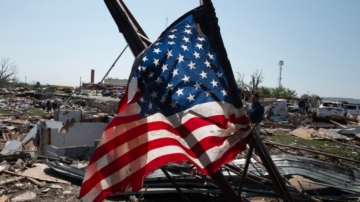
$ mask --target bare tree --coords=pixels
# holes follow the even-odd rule
[[[243,91],[249,91],[250,86],[247,86],[249,85],[245,83],[244,79],[245,75],[242,75],[238,72],[237,71],[238,76],[237,80],[237,84],[241,89]]]
[[[34,80],[31,81],[27,83],[29,84],[27,85],[31,86],[35,86],[37,82]]]
[[[3,86],[9,83],[12,77],[13,78],[14,78],[18,72],[18,69],[15,63],[10,61],[10,59],[6,58],[4,59],[3,57],[0,62],[0,86]]]
[[[262,71],[263,70],[257,70],[250,76],[251,78],[251,80],[248,85],[244,80],[245,75],[241,75],[240,73],[236,73],[238,74],[237,83],[240,88],[244,91],[250,92],[251,93],[255,93],[258,89],[260,84],[263,82],[264,78]]]
[[[264,78],[262,72],[262,70],[259,71],[258,68],[251,76],[251,80],[249,84],[250,86],[251,84],[252,93],[256,92],[258,90],[259,84],[263,82]]]

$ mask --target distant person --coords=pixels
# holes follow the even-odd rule
[[[256,93],[255,92],[252,96],[252,104],[249,105],[247,113],[250,119],[252,127],[253,127],[257,134],[261,133],[260,132],[260,124],[263,118],[264,114],[264,107],[259,101],[259,95]]]
[[[299,107],[299,112],[301,115],[304,111],[305,107],[305,102],[306,101],[302,100],[298,103]]]
[[[306,100],[305,105],[305,113],[308,114],[309,113],[310,105],[310,101],[308,100]]]
[[[52,104],[52,108],[54,112],[57,108],[57,102],[55,100]]]
[[[44,112],[45,111],[46,105],[44,101],[42,103],[41,101],[41,105]]]
[[[61,106],[60,102],[58,102],[57,107],[58,111],[60,111],[60,106]]]
[[[249,100],[248,94],[245,94],[245,101],[248,102]]]
[[[47,100],[46,103],[46,112],[47,112],[51,111],[51,107],[50,100]]]

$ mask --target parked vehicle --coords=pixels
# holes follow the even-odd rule
[[[113,92],[111,91],[106,91],[102,93],[103,98],[104,97],[108,97],[108,96],[112,97],[113,96]]]
[[[347,112],[347,114],[356,115],[360,115],[360,110],[358,105],[348,104],[344,104],[344,106]]]
[[[85,92],[84,92],[79,95],[90,96],[90,94]]]
[[[299,110],[299,106],[295,104],[289,103],[285,104],[287,105],[286,108],[287,106],[287,111],[290,112],[300,111]]]
[[[317,110],[317,117],[320,118],[330,118],[332,114],[342,116],[346,116],[346,111],[343,104],[340,102],[325,102],[321,104]]]
[[[116,93],[115,96],[116,97],[121,99],[123,97],[124,93],[118,92],[120,93]]]

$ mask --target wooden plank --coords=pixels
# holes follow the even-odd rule
[[[20,180],[26,178],[23,176],[15,176],[17,177],[10,178],[0,181],[0,185],[6,184],[12,182]]]
[[[2,195],[0,198],[0,202],[5,202],[12,196],[10,195]]]
[[[27,179],[37,185],[41,187],[42,187],[42,186],[41,182],[38,181],[30,177],[26,177]],[[3,171],[8,174],[15,175],[18,177],[25,178],[25,176],[24,176],[20,174],[16,173],[6,170]]]
[[[354,139],[354,140],[359,141],[360,141],[360,134],[355,134]]]
[[[42,187],[42,186],[41,182],[38,181],[30,177],[27,177],[27,179],[40,187]]]
[[[342,120],[354,122],[358,123],[359,121],[356,119],[351,118],[343,116],[335,115],[336,114],[331,114],[331,117],[337,119],[341,119]]]
[[[348,127],[341,124],[335,121],[331,120],[330,121],[330,122],[336,125],[340,126],[340,127],[345,129],[348,128]]]

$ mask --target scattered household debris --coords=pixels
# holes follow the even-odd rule
[[[289,132],[289,134],[305,139],[310,140],[317,139],[321,139],[340,140],[345,140],[346,138],[346,136],[344,136],[331,130],[328,130],[321,128],[317,130],[316,130],[312,128],[307,128],[301,127]]]
[[[99,142],[102,132],[114,114],[103,112],[111,109],[100,109],[99,104],[108,108],[108,101],[93,101],[89,98],[72,96],[52,98],[48,97],[44,100],[28,97],[0,99],[0,108],[8,113],[0,114],[0,129],[2,140],[0,138],[0,201],[24,201],[28,200],[47,201],[48,197],[63,201],[78,201],[78,195],[88,162]],[[275,148],[281,148],[280,155],[273,155],[272,159],[282,175],[288,182],[288,187],[294,199],[301,200],[308,197],[318,200],[330,200],[345,201],[354,200],[360,197],[359,184],[360,176],[357,170],[359,166],[352,168],[341,163],[336,165],[328,160],[360,162],[347,156],[342,156],[321,152],[300,142],[288,145],[265,141],[270,152]],[[265,138],[279,133],[309,141],[330,141],[342,147],[352,148],[351,155],[357,155],[360,151],[360,126],[357,117],[332,115],[330,122],[319,122],[314,119],[314,113],[310,110],[309,114],[298,113],[297,111],[287,112],[287,100],[269,100],[261,131]],[[119,200],[143,200],[163,194],[179,193],[173,183],[186,195],[190,193],[208,194],[214,197],[221,195],[221,192],[210,178],[205,177],[188,163],[181,165],[168,165],[162,168],[170,175],[171,181],[162,169],[157,170],[147,177],[142,190],[135,192],[127,192],[121,196]],[[260,197],[265,198],[280,198],[265,169],[256,155],[253,155],[242,194],[244,198]],[[245,160],[244,155],[240,154],[239,158],[222,167],[222,173],[236,191],[238,189]],[[47,100],[62,103],[60,108],[47,110],[46,105]],[[293,156],[299,153],[306,156]]]

